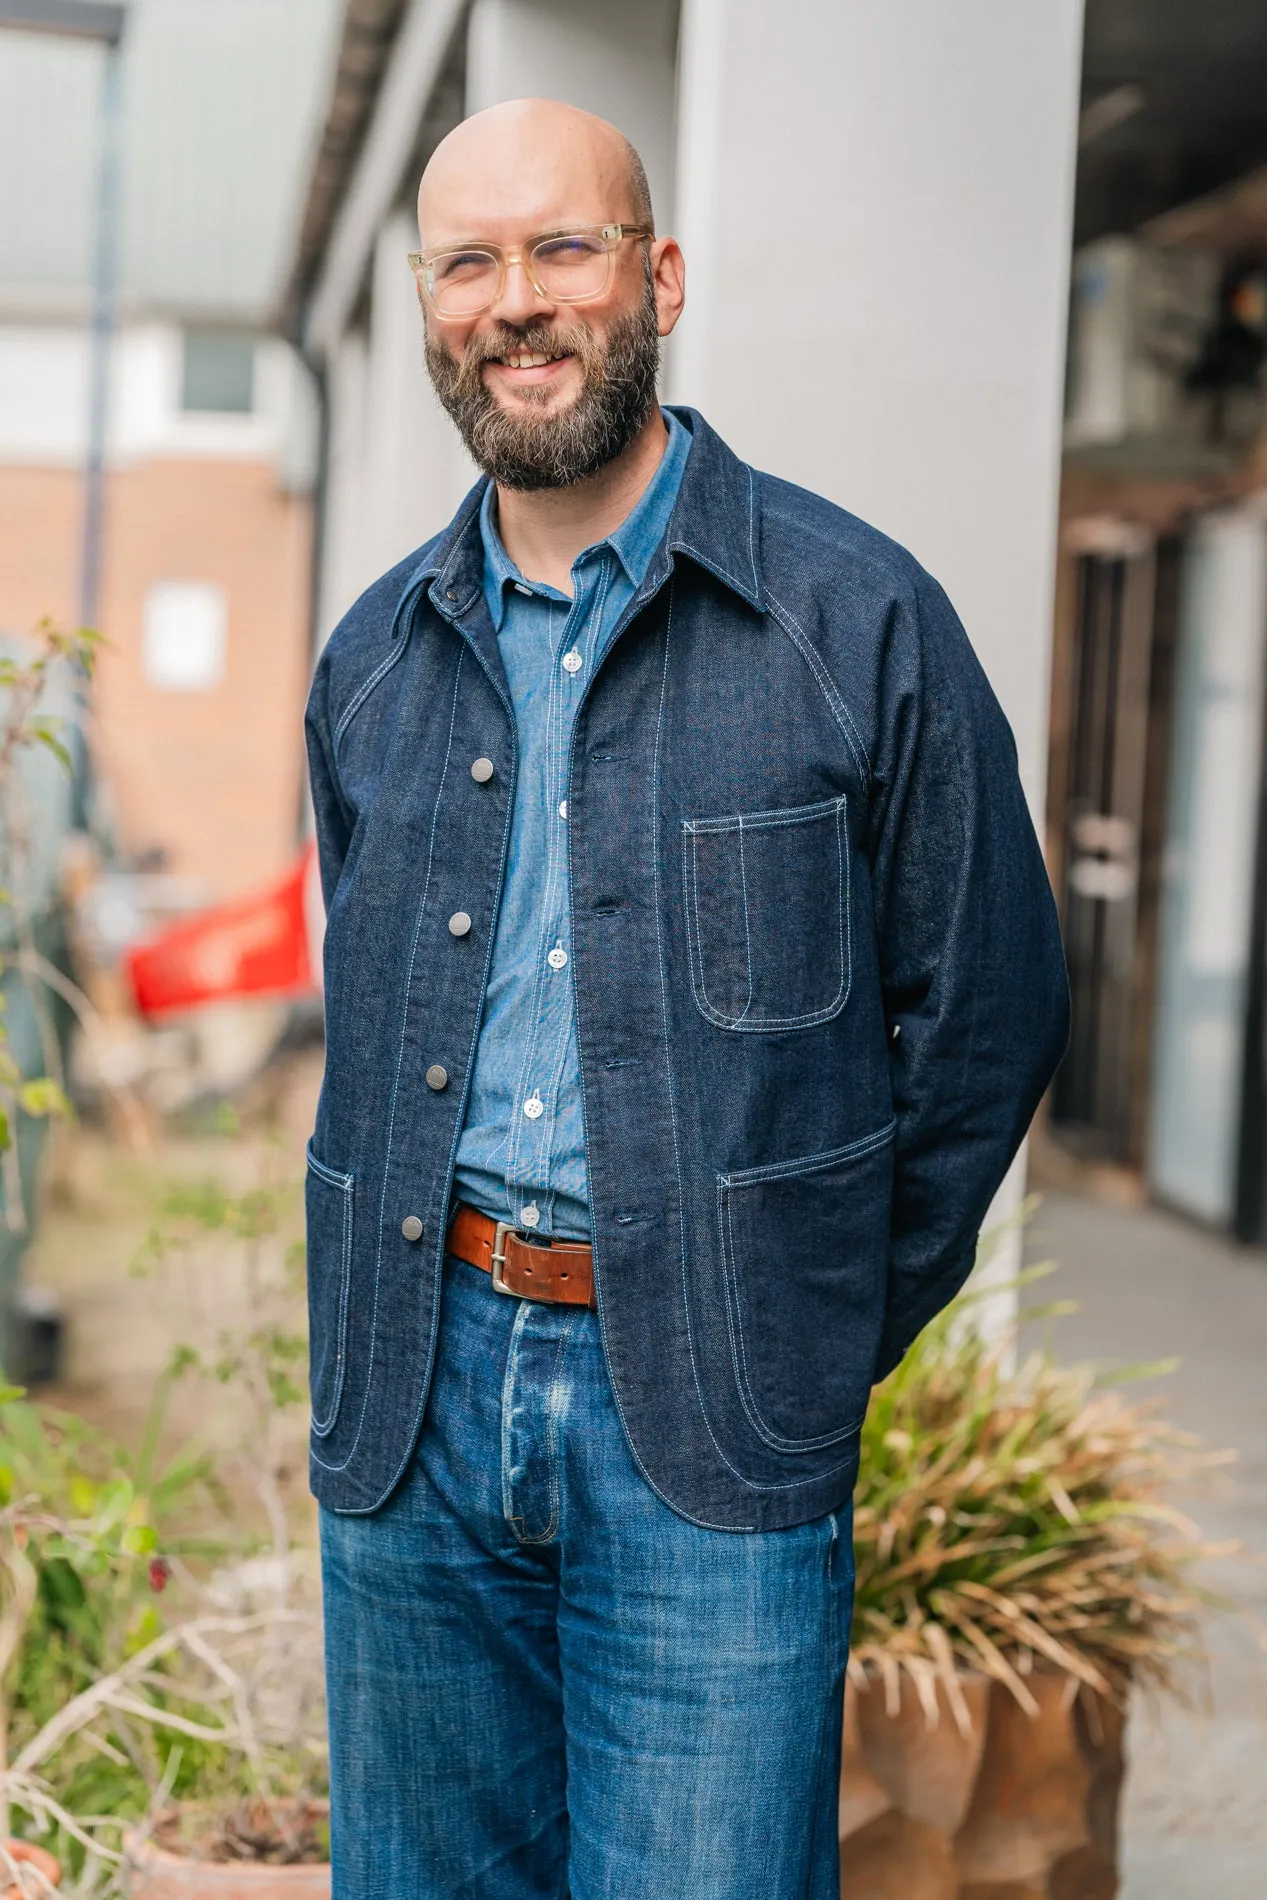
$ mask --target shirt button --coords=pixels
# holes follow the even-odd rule
[[[449,1078],[447,1070],[441,1065],[433,1064],[426,1069],[425,1078],[427,1086],[434,1091],[441,1091],[447,1086]]]
[[[539,1223],[541,1215],[534,1201],[523,1208],[520,1218],[521,1225],[528,1228],[535,1228]]]
[[[567,800],[565,799],[560,802],[558,809],[560,818],[566,820],[568,815]]]
[[[422,1239],[424,1229],[423,1222],[415,1215],[407,1215],[401,1223],[401,1234],[408,1242],[416,1242]]]
[[[462,937],[470,932],[472,925],[471,917],[465,911],[458,911],[451,916],[448,922],[448,929],[454,937]]]
[[[569,674],[575,675],[581,668],[583,664],[583,657],[579,650],[573,646],[562,658],[562,665]]]
[[[488,757],[479,757],[473,761],[470,770],[472,778],[478,783],[482,784],[486,783],[493,777],[495,768],[493,762]]]
[[[535,1121],[544,1113],[544,1105],[540,1097],[539,1091],[534,1090],[532,1094],[523,1104],[523,1111],[526,1117]]]
[[[517,581],[513,583],[515,591],[525,596],[531,597],[532,593],[532,588],[523,582]]]
[[[551,969],[557,972],[561,970],[567,965],[568,959],[567,952],[563,949],[561,939],[547,955],[547,962]]]

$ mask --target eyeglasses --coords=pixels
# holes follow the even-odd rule
[[[613,253],[624,239],[649,239],[655,234],[651,230],[617,223],[543,235],[509,251],[491,244],[408,253],[409,265],[437,314],[443,317],[474,317],[491,307],[503,294],[508,268],[514,263],[522,265],[538,294],[552,302],[581,303],[602,296],[610,280]]]

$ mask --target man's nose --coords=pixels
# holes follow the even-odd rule
[[[543,298],[533,283],[525,260],[508,260],[502,292],[492,313],[510,324],[522,324],[538,316],[552,307],[547,299]]]

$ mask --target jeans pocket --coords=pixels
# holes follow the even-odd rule
[[[684,896],[693,996],[703,1016],[717,1026],[733,1031],[774,1032],[810,1027],[836,1016],[847,1000],[851,977],[849,841],[844,794],[811,805],[783,810],[685,820],[682,827]]]
[[[857,1430],[866,1409],[884,1311],[894,1123],[869,1136],[826,1153],[719,1177],[717,1194],[728,1327],[735,1378],[747,1423],[764,1444],[781,1453],[810,1453],[844,1440]]]
[[[309,1367],[312,1431],[318,1438],[327,1435],[335,1423],[342,1397],[351,1270],[355,1184],[353,1175],[330,1168],[308,1146],[305,1193],[307,1236],[307,1282],[309,1325]]]

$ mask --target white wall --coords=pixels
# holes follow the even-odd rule
[[[367,343],[360,331],[345,334],[326,363],[325,393],[327,420],[325,483],[322,503],[316,624],[323,642],[372,577],[368,572],[362,532],[363,504],[365,494]]]
[[[364,492],[361,504],[361,539],[365,569],[364,585],[444,528],[477,474],[433,392],[426,373],[423,321],[406,255],[419,244],[416,221],[411,210],[390,215],[377,236],[373,258],[369,347],[364,393]]]
[[[474,0],[469,29],[466,110],[470,114],[510,98],[537,96],[558,99],[594,112],[616,124],[636,146],[646,168],[659,228],[671,228],[675,137],[674,86],[678,0]]]
[[[883,0],[787,0],[776,12],[763,0],[684,0],[679,124],[678,231],[687,252],[688,305],[669,366],[672,395],[700,406],[743,457],[827,495],[905,543],[948,588],[1017,733],[1027,792],[1037,814],[1043,798],[1062,381],[1080,56],[1081,0]]]

